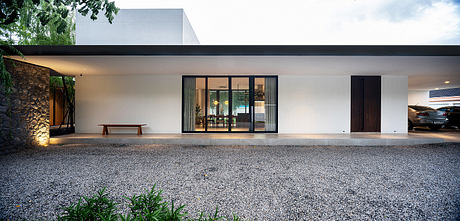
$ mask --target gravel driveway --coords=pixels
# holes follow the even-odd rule
[[[28,150],[0,157],[0,219],[51,219],[61,212],[61,208],[77,200],[80,196],[91,194],[100,188],[106,186],[111,195],[120,200],[120,195],[137,194],[156,183],[164,192],[165,199],[187,204],[187,209],[195,211],[212,211],[217,204],[224,215],[234,212],[246,218],[258,220],[300,220],[311,219],[318,220],[345,219],[362,220],[366,219],[385,220],[405,219],[416,220],[460,220],[460,144],[445,144],[397,147],[291,147],[287,146],[267,147],[229,147],[224,146],[204,147],[152,145],[123,146],[117,145],[67,145]]]

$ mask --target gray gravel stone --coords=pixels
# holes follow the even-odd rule
[[[187,205],[187,211],[213,211],[217,205],[224,215],[238,214],[246,218],[259,220],[458,220],[460,212],[460,144],[452,144],[382,147],[300,147],[278,146],[274,147],[234,146],[215,146],[211,147],[152,145],[65,145],[25,150],[0,157],[0,219],[53,219],[67,206],[82,196],[92,194],[105,185],[110,195],[123,203],[122,195],[129,196],[150,188],[156,183],[164,192],[164,198]],[[119,206],[121,210],[126,210],[126,203]]]

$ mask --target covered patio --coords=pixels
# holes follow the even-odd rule
[[[406,145],[430,144],[456,141],[460,142],[458,133],[453,132],[451,133],[420,133],[398,134],[364,133],[342,134],[261,134],[245,133],[229,134],[225,133],[215,134],[145,134],[141,136],[133,134],[113,134],[109,135],[93,134],[72,134],[59,136],[50,138],[50,144],[162,144],[185,145],[202,145],[206,146],[213,145],[266,145],[271,146],[284,145],[305,146],[320,145],[343,146],[353,145],[358,146]]]
[[[434,88],[446,81],[450,82],[449,86],[456,87],[460,84],[458,59],[460,55],[458,46],[83,46],[20,46],[28,63],[49,68],[75,78],[75,134],[50,138],[50,144],[62,144],[81,143],[96,144],[103,143],[218,145],[357,145],[365,146],[388,145],[411,145],[444,142],[454,140],[457,135],[436,135],[407,133],[407,120],[408,90]],[[352,77],[379,78],[375,92],[365,101],[375,101],[371,111],[367,108],[366,119],[374,119],[372,130],[364,130],[364,111],[355,107],[364,107],[364,96],[352,96]],[[102,136],[100,124],[146,124],[144,136],[138,136],[130,130],[120,130],[108,136]],[[360,130],[351,129],[352,122],[362,123]],[[189,89],[196,99],[186,96]],[[362,97],[363,105],[357,105],[353,100],[359,101]],[[235,134],[222,134],[216,132],[235,132]],[[274,82],[267,81],[270,76]],[[234,104],[243,100],[243,104]],[[241,122],[251,124],[245,126]]]

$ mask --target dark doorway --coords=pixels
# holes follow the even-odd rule
[[[351,132],[380,132],[381,118],[381,76],[352,76],[351,81]]]

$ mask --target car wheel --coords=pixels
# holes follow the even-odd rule
[[[414,127],[411,121],[408,121],[408,130],[413,130]]]
[[[430,126],[428,127],[432,130],[438,130],[442,127],[440,126],[432,125],[434,126]]]

